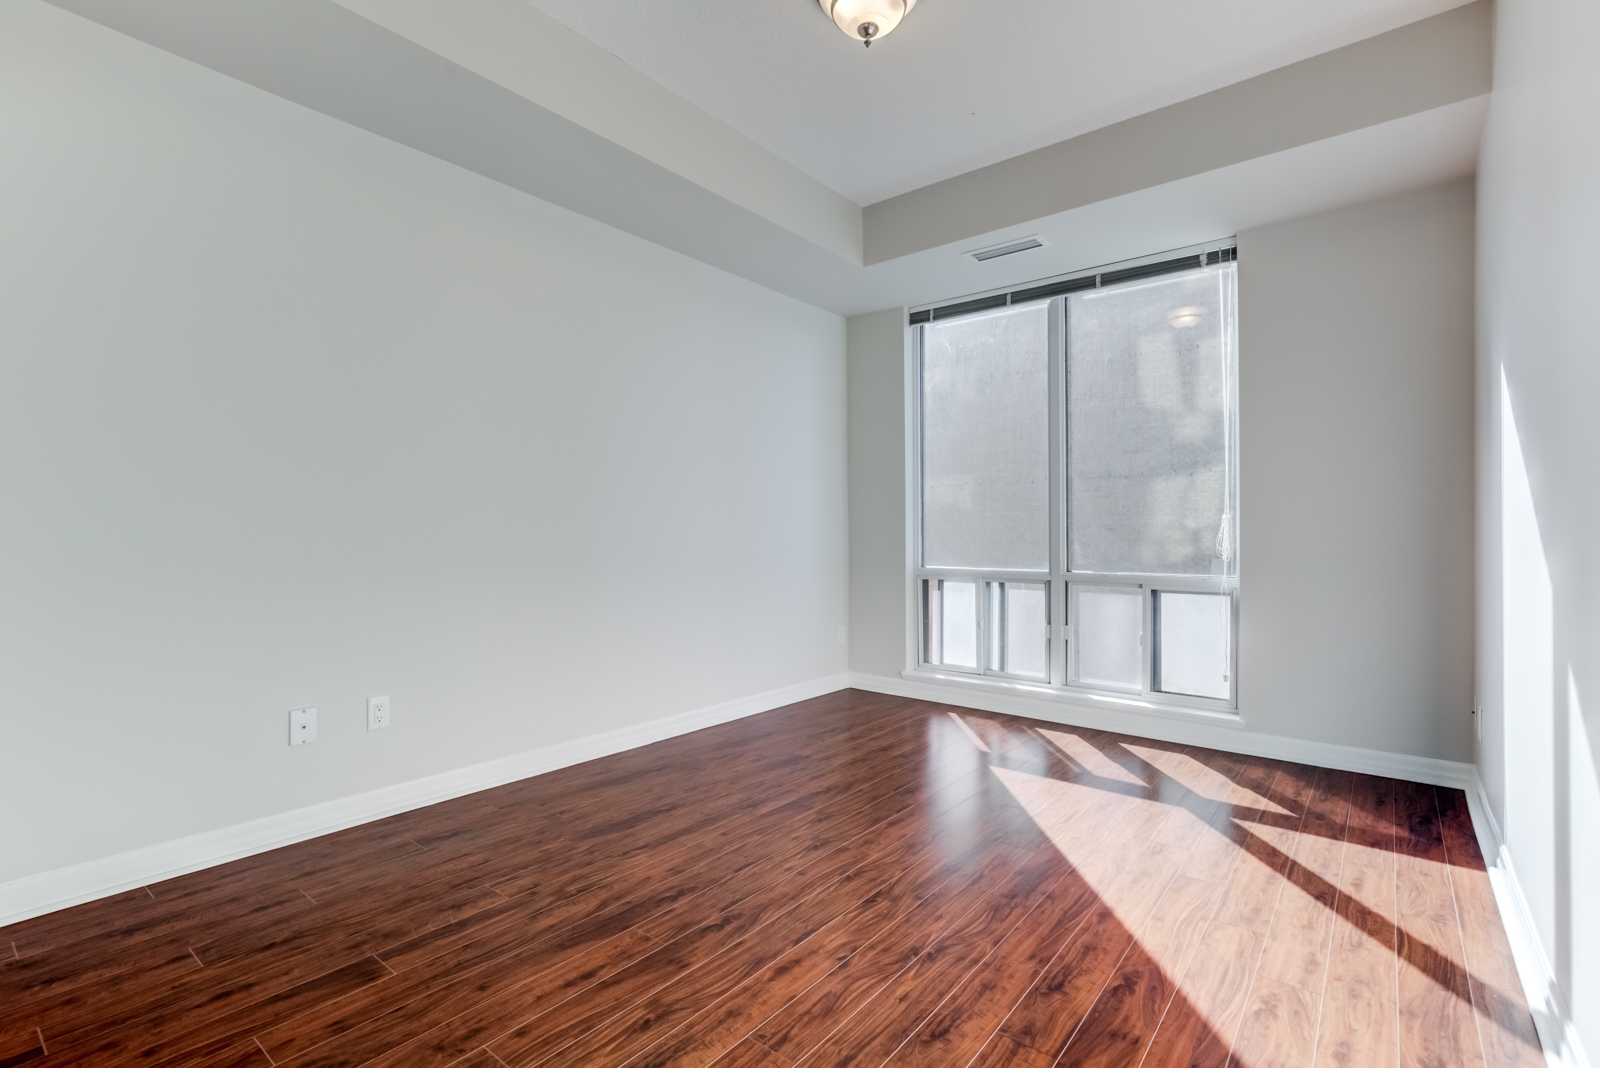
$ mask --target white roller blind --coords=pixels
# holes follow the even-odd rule
[[[1074,295],[1068,298],[1067,470],[1069,570],[1094,572],[1202,575],[1233,574],[1233,538],[1229,408],[1236,355],[1234,307],[1235,264],[1222,265]]]
[[[923,545],[923,566],[934,567],[1047,571],[1049,567],[1049,474],[1048,305],[1043,303],[935,323],[924,327],[921,393]]]

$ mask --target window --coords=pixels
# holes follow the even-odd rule
[[[1233,248],[1087,276],[914,314],[917,368],[919,662],[926,667],[1076,690],[1132,695],[1199,707],[1234,707],[1237,582],[1236,268]]]

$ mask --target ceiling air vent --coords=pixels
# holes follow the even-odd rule
[[[979,249],[963,253],[977,262],[982,262],[1046,246],[1046,242],[1034,235]]]

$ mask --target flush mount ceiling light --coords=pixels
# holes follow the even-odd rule
[[[893,31],[908,12],[915,6],[916,0],[819,0],[820,5],[842,31],[853,38],[860,38],[868,48],[873,41]]]
[[[1192,327],[1198,324],[1204,316],[1205,308],[1193,306],[1186,306],[1173,309],[1168,313],[1168,321],[1173,327],[1182,329]]]

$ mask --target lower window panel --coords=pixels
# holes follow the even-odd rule
[[[1100,586],[1072,583],[1069,587],[1071,603],[1069,609],[1073,638],[1069,645],[1070,682],[1132,690],[1143,690],[1144,589],[1136,586]]]
[[[1135,694],[1164,695],[1210,702],[1231,702],[1236,688],[1233,663],[1234,597],[1232,591],[1162,589],[1160,576],[1140,577],[1126,584],[1115,579],[1066,582],[1065,677],[1051,636],[1054,599],[1061,589],[1050,581],[1023,581],[975,575],[969,578],[920,578],[922,662],[932,667]]]
[[[931,664],[976,670],[978,666],[978,582],[927,578],[923,583],[924,646],[926,661]]]
[[[1227,700],[1231,695],[1231,597],[1225,594],[1156,591],[1155,595],[1156,659],[1156,690],[1168,693]]]
[[[1048,680],[1050,674],[1048,588],[1045,583],[991,581],[987,583],[988,590],[989,652],[987,668],[992,671]]]

